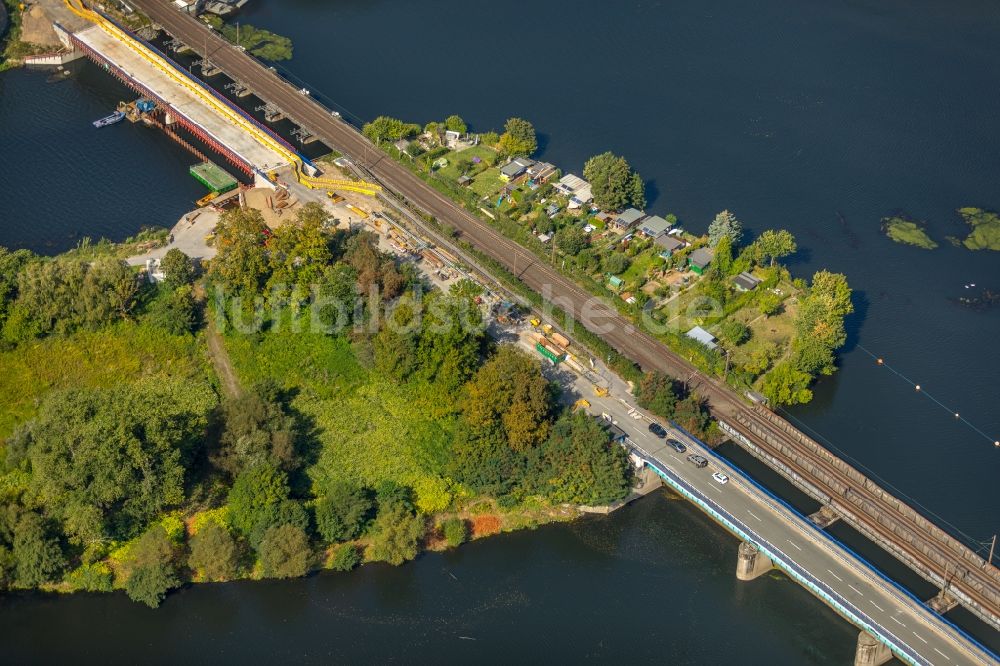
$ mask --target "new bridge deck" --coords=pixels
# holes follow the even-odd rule
[[[164,110],[185,119],[206,133],[210,139],[231,151],[250,168],[268,170],[289,164],[283,155],[258,141],[254,136],[235,125],[189,87],[178,84],[176,73],[172,75],[144,56],[142,52],[117,39],[99,26],[95,25],[74,34],[75,38],[100,58],[116,67],[128,78],[138,82],[154,96],[161,106],[165,103],[169,107]]]

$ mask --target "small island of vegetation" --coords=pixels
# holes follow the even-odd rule
[[[971,231],[967,237],[962,243],[965,247],[971,250],[986,250],[1000,251],[1000,216],[995,212],[973,207],[958,208],[958,212],[966,223],[971,227]]]
[[[882,219],[882,231],[895,242],[931,250],[936,249],[939,245],[926,233],[923,223],[912,219],[902,214],[891,216]]]

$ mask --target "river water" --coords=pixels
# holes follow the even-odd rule
[[[735,211],[751,232],[775,226],[791,229],[801,246],[791,270],[805,276],[822,267],[847,273],[857,297],[840,373],[817,384],[815,402],[790,414],[831,446],[879,476],[950,529],[981,542],[999,530],[1000,496],[994,491],[1000,453],[990,442],[1000,436],[996,378],[1000,373],[1000,310],[977,311],[955,304],[969,283],[1000,290],[999,256],[949,246],[930,252],[893,244],[879,233],[879,218],[899,208],[927,221],[932,236],[965,235],[953,212],[961,205],[1000,209],[1000,45],[1000,8],[988,1],[735,0],[616,3],[540,1],[524,7],[454,0],[253,1],[241,19],[292,37],[297,55],[286,67],[309,89],[337,103],[345,115],[366,120],[383,113],[422,123],[458,112],[476,131],[500,127],[508,115],[523,115],[539,128],[542,157],[578,174],[586,157],[608,149],[625,155],[648,181],[653,213],[675,212],[686,226],[699,232],[722,207]],[[622,655],[685,654],[691,663],[726,660],[751,645],[773,663],[832,660],[841,663],[851,633],[802,591],[774,596],[778,582],[738,588],[731,580],[735,546],[710,526],[667,502],[654,499],[611,519],[490,540],[393,571],[371,567],[353,577],[323,576],[305,582],[241,584],[185,592],[138,625],[128,640],[177,646],[180,637],[199,632],[197,618],[226,622],[217,606],[239,606],[239,626],[269,620],[246,638],[234,626],[231,649],[251,651],[257,632],[290,649],[292,636],[315,637],[282,653],[316,657],[341,649],[356,657],[385,656],[403,643],[325,642],[350,631],[376,641],[380,631],[403,632],[419,657],[443,647],[457,658],[503,637],[506,649],[537,643],[545,626],[545,645],[611,661],[589,642],[608,621]],[[15,70],[0,77],[0,152],[7,165],[0,243],[50,252],[66,249],[86,235],[121,239],[147,224],[170,225],[204,192],[185,172],[191,158],[164,137],[126,123],[96,132],[88,125],[127,94],[96,67],[82,64],[73,78],[51,85],[43,74]],[[78,616],[87,608],[120,616],[121,600],[84,598],[1,601],[19,617]],[[622,620],[601,615],[623,604],[641,618],[643,631],[627,638]],[[455,559],[465,568],[459,578],[480,582],[476,590],[450,586],[438,573]],[[806,631],[814,651],[798,641],[803,623],[831,631],[834,641]],[[439,642],[457,624],[483,641]],[[500,588],[515,590],[507,612],[487,599]],[[646,585],[675,566],[679,570],[648,593]],[[593,542],[609,545],[595,565]],[[889,368],[877,366],[869,353],[886,358]],[[370,620],[363,629],[347,608]],[[484,639],[477,617],[494,633]],[[724,618],[731,631],[711,631]]]

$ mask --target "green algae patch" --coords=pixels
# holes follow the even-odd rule
[[[967,207],[958,209],[959,213],[972,230],[963,242],[964,246],[971,250],[986,250],[1000,251],[1000,216],[995,212],[977,208]]]
[[[930,250],[936,249],[938,245],[926,232],[922,223],[902,216],[893,216],[882,219],[882,231],[891,239],[896,242]]]

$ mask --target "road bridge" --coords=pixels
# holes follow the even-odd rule
[[[828,510],[863,532],[930,581],[947,588],[950,595],[983,620],[1000,630],[1000,574],[996,567],[874,482],[773,413],[754,409],[718,379],[701,374],[684,359],[642,331],[610,305],[598,301],[565,276],[448,199],[368,142],[360,133],[242,51],[188,15],[178,12],[166,0],[134,0],[133,4],[177,38],[191,45],[236,80],[249,84],[264,101],[281,109],[288,117],[329,146],[352,158],[360,171],[412,205],[456,229],[466,243],[511,270],[528,286],[578,319],[624,355],[648,370],[657,370],[688,379],[688,385],[708,400],[714,413],[737,442],[826,506]]]

